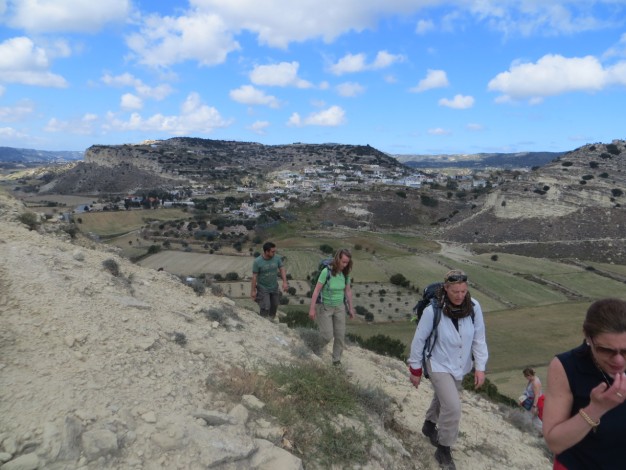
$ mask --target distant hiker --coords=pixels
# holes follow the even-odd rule
[[[333,259],[328,268],[321,270],[312,294],[309,315],[312,320],[316,320],[323,340],[327,343],[334,338],[332,357],[333,365],[340,365],[342,353],[345,346],[346,314],[346,308],[351,319],[355,318],[355,313],[352,301],[351,281],[350,274],[353,265],[351,252],[347,249],[339,249],[335,254]],[[318,303],[318,296],[322,297],[322,301]]]
[[[443,285],[429,306],[425,309],[419,322],[412,342],[408,361],[410,373],[409,377],[412,384],[418,389],[425,368],[434,389],[433,399],[426,413],[422,431],[436,448],[435,457],[443,469],[456,469],[451,452],[451,448],[457,440],[461,415],[460,393],[463,377],[472,370],[472,358],[475,366],[474,377],[474,384],[477,389],[484,384],[488,355],[483,314],[479,303],[470,296],[467,283],[467,275],[461,270],[451,270],[445,275]],[[426,344],[435,342],[425,355]],[[433,321],[438,317],[439,322]]]
[[[626,300],[607,298],[592,303],[587,311],[583,326],[584,340],[581,345],[569,351],[557,355],[550,363],[548,370],[548,383],[543,418],[543,428],[544,438],[549,448],[555,454],[554,469],[620,469],[626,466],[626,374]]]
[[[286,276],[286,272],[281,257],[276,254],[276,245],[271,242],[266,242],[263,246],[263,254],[254,259],[252,268],[251,293],[251,298],[259,304],[261,317],[266,317],[273,321],[276,319],[276,314],[278,307],[280,295],[277,278],[279,273],[282,279],[282,285],[283,291],[287,291],[289,287]]]
[[[535,371],[531,368],[528,367],[523,370],[524,377],[527,381],[527,385],[523,393],[518,400],[520,406],[530,413],[531,417],[531,421],[533,425],[537,430],[541,431],[542,427],[541,419],[543,410],[542,389],[542,385],[540,379],[536,376]]]

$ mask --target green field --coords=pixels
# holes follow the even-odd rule
[[[352,249],[354,262],[353,279],[354,302],[374,314],[374,322],[366,323],[361,317],[349,322],[348,331],[365,338],[377,334],[384,334],[402,341],[408,349],[416,326],[407,319],[422,290],[429,283],[441,280],[448,269],[459,268],[468,273],[471,293],[480,303],[485,314],[489,350],[488,377],[508,396],[517,397],[526,383],[520,373],[524,367],[533,366],[545,383],[545,368],[555,353],[571,348],[581,341],[582,320],[587,307],[593,300],[609,296],[626,297],[624,283],[618,278],[626,276],[626,266],[596,263],[585,265],[499,253],[477,255],[458,247],[444,245],[403,234],[384,234],[343,229],[330,232],[306,230],[305,224],[284,224],[264,236],[277,244],[279,254],[285,258],[285,266],[292,279],[289,284],[296,289],[296,295],[287,295],[289,304],[280,308],[308,311],[309,300],[306,296],[310,288],[310,274],[315,271],[320,259],[327,257],[319,249],[324,243],[335,248],[346,247]],[[138,261],[142,266],[155,269],[162,267],[171,273],[183,276],[237,272],[242,280],[228,283],[219,283],[225,293],[243,307],[256,311],[256,304],[248,297],[253,251],[261,251],[260,245],[248,244],[239,254],[226,246],[218,253],[210,254],[200,246],[191,245],[192,252],[165,250]],[[142,227],[150,217],[165,220],[184,218],[188,215],[179,210],[159,210],[84,214],[81,229],[105,236],[120,235],[109,242],[120,247],[128,256],[144,254],[153,241],[140,239],[135,231]],[[395,274],[403,274],[410,283],[409,288],[392,285],[389,278]]]
[[[79,226],[81,231],[87,233],[91,232],[105,238],[117,235],[122,235],[135,230],[139,229],[149,221],[156,220],[164,221],[181,219],[189,217],[189,214],[180,209],[160,209],[156,210],[136,210],[124,211],[90,212],[82,213],[76,216],[76,219],[80,218]]]

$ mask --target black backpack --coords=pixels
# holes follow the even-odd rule
[[[425,309],[428,305],[432,305],[433,309],[433,323],[431,332],[426,341],[422,353],[423,374],[425,378],[429,377],[425,364],[425,360],[430,358],[438,337],[438,325],[441,319],[442,310],[438,298],[444,284],[443,282],[437,282],[428,285],[424,290],[421,298],[413,308],[413,312],[415,316],[413,319],[416,323],[416,327],[420,320]],[[474,313],[472,310],[471,318],[474,323]],[[473,299],[471,304],[474,304]]]
[[[423,292],[422,297],[413,308],[413,314],[416,316],[412,319],[418,324],[421,317],[425,308],[430,304],[432,300],[436,298],[437,293],[443,288],[443,282],[436,282],[431,284],[430,284],[425,288]]]

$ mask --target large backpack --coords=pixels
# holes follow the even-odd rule
[[[422,297],[413,308],[413,312],[414,316],[413,319],[417,324],[421,318],[424,310],[429,304],[430,306],[432,300],[436,298],[437,293],[443,288],[443,282],[436,282],[431,284],[430,284],[425,288],[423,292]]]
[[[328,269],[328,274],[326,278],[325,282],[318,296],[316,303],[319,304],[323,301],[322,297],[324,289],[328,283],[332,275],[332,270],[331,266],[334,258],[325,258],[320,261],[318,267],[317,271],[312,275],[311,280],[311,295],[312,295],[320,275],[324,269]]]
[[[442,310],[439,302],[438,295],[443,288],[444,282],[437,282],[428,285],[424,290],[421,298],[413,308],[414,320],[417,326],[422,316],[423,312],[428,305],[432,305],[433,309],[433,323],[431,332],[425,342],[422,354],[423,374],[425,378],[429,377],[425,363],[426,359],[431,357],[436,342],[438,337],[438,325],[441,319]],[[474,324],[474,313],[472,310],[471,319]],[[471,304],[474,304],[473,299]]]
[[[320,304],[323,303],[323,292],[326,287],[332,276],[332,270],[331,266],[334,258],[326,258],[321,260],[318,266],[318,270],[312,275],[311,282],[311,295],[312,295],[320,275],[324,269],[328,269],[328,273],[326,279],[316,301],[316,304]],[[347,314],[350,312],[348,301],[344,294],[343,302]]]

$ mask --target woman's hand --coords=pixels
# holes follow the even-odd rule
[[[592,389],[590,396],[591,404],[598,408],[603,414],[621,404],[626,400],[626,376],[623,372],[615,375],[613,383],[610,387],[604,382]]]
[[[312,305],[309,310],[309,316],[311,320],[315,320],[316,316],[316,310],[315,305]]]
[[[421,376],[417,376],[412,374],[409,374],[409,377],[412,384],[416,389],[418,388],[421,381]]]

